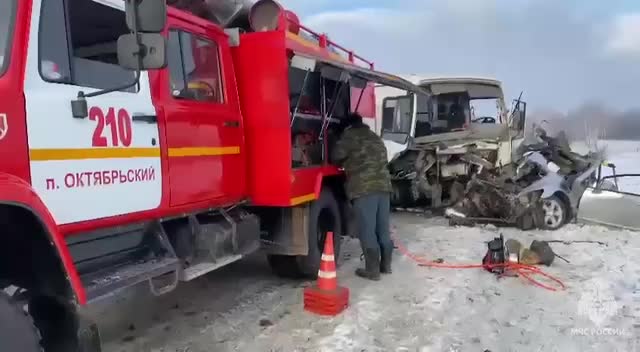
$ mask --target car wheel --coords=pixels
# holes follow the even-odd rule
[[[337,266],[341,246],[342,224],[339,205],[331,190],[326,189],[321,192],[320,197],[310,205],[308,225],[309,229],[308,247],[309,249],[307,256],[294,256],[272,255],[268,255],[268,261],[272,269],[278,276],[297,279],[302,278],[309,278],[313,279],[317,278],[321,258],[327,233],[331,230],[334,234],[334,255]]]
[[[10,300],[9,296],[0,290],[0,351],[41,352],[40,339],[40,335],[30,316]]]
[[[566,224],[568,217],[568,209],[567,205],[565,201],[559,197],[555,195],[541,200],[542,220],[542,228],[546,230],[556,230],[562,227]]]

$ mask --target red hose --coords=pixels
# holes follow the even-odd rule
[[[555,277],[544,272],[535,266],[531,265],[516,263],[509,263],[488,265],[478,264],[449,264],[437,263],[417,256],[411,253],[401,244],[394,237],[393,239],[394,244],[401,253],[415,262],[420,266],[436,268],[453,269],[471,269],[482,268],[480,269],[503,267],[506,269],[512,270],[531,283],[539,287],[552,291],[558,291],[558,288],[552,287],[539,282],[530,277],[530,273],[538,274],[558,284],[561,291],[566,289],[566,287],[562,281]]]

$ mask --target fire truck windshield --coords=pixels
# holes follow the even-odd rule
[[[18,0],[4,0],[0,2],[0,76],[4,73],[9,60],[10,38],[12,37],[13,27],[13,23],[16,1]]]

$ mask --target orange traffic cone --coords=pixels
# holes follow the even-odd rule
[[[338,286],[336,268],[334,255],[333,236],[333,232],[328,232],[326,239],[318,273],[317,286],[304,288],[304,309],[310,312],[321,315],[335,316],[344,310],[348,306],[349,296],[349,291],[347,288]]]

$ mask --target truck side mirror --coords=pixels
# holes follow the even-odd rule
[[[167,19],[167,9],[166,0],[125,0],[126,23],[130,30],[134,32],[159,33],[163,31],[165,27]]]
[[[165,0],[125,0],[125,15],[126,23],[132,33],[120,36],[117,43],[117,48],[119,65],[126,69],[135,70],[137,75],[133,81],[114,87],[85,94],[82,90],[78,92],[77,98],[71,101],[72,117],[77,118],[86,118],[88,114],[87,98],[95,97],[135,86],[140,82],[140,72],[144,70],[164,68],[167,64],[166,41],[161,34],[164,30],[167,20],[167,6]]]
[[[118,58],[120,66],[130,70],[141,71],[164,68],[167,63],[166,46],[167,48],[166,40],[160,33],[164,30],[167,19],[167,6],[165,0],[125,0],[126,24],[133,33],[122,35],[118,40]]]
[[[166,40],[161,34],[153,33],[143,33],[135,34],[131,33],[120,36],[117,43],[118,59],[119,65],[129,70],[140,71],[163,68],[167,65]]]

